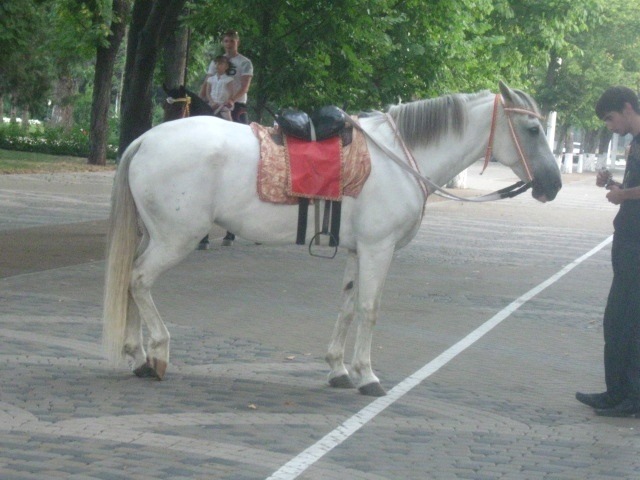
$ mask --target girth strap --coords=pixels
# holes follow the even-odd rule
[[[301,245],[306,245],[306,235],[308,214],[309,200],[308,198],[300,197],[299,200],[298,218],[297,233],[296,244]]]
[[[329,236],[329,247],[339,247],[339,241],[341,221],[341,201],[335,201],[325,200],[321,230],[315,233],[309,245],[310,254],[316,256],[320,256],[324,257],[324,255],[315,255],[312,251],[312,246],[315,241],[317,246],[320,234]],[[299,205],[296,244],[303,245],[306,243],[306,235],[308,216],[309,198],[299,198]],[[328,258],[334,258],[335,254]],[[316,209],[316,215],[319,210]]]
[[[341,201],[331,201],[331,222],[330,237],[330,241],[329,245],[337,247],[339,244],[339,237],[341,218]],[[325,210],[327,207],[326,202],[325,204]]]

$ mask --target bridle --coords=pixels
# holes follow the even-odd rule
[[[189,117],[190,111],[191,98],[188,94],[187,96],[177,98],[171,97],[166,97],[166,102],[171,105],[175,103],[185,103],[182,114],[181,118],[185,118]]]
[[[512,113],[525,114],[542,120],[544,118],[534,111],[522,108],[510,107],[505,107],[503,97],[499,94],[495,94],[489,140],[485,155],[483,168],[481,173],[484,172],[488,165],[492,155],[497,117],[498,105],[501,104],[506,117],[511,135],[513,141],[528,178],[529,184],[534,179],[530,168],[529,161],[521,146],[520,140],[515,130],[511,116]]]
[[[490,136],[487,148],[482,173],[486,168],[492,155],[497,119],[498,105],[502,105],[507,119],[511,135],[528,177],[528,182],[519,181],[507,187],[491,193],[476,197],[461,197],[444,189],[420,173],[417,162],[403,140],[395,123],[392,116],[388,113],[384,114],[394,134],[401,146],[406,160],[401,159],[392,151],[365,132],[356,121],[344,113],[346,120],[365,135],[369,140],[399,166],[417,179],[423,193],[425,202],[431,192],[446,199],[468,202],[483,202],[515,197],[531,188],[533,178],[528,160],[522,148],[520,140],[514,128],[511,116],[513,113],[530,115],[540,119],[542,118],[537,112],[523,108],[515,107],[506,107],[500,94],[495,95],[490,132]]]

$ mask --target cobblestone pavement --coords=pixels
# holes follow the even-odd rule
[[[344,255],[330,261],[309,257],[304,248],[258,245],[238,240],[234,246],[195,252],[158,282],[153,295],[172,335],[172,360],[164,382],[136,379],[125,367],[113,368],[104,361],[99,349],[102,276],[101,245],[82,262],[73,261],[74,245],[70,242],[68,263],[13,272],[0,279],[0,479],[265,479],[373,402],[353,391],[328,388],[323,357],[337,311]],[[527,302],[497,326],[300,473],[301,479],[634,479],[640,477],[640,420],[600,418],[574,400],[574,392],[603,390],[601,318],[610,280],[609,247],[605,247]],[[503,202],[478,205],[434,201],[415,241],[397,254],[386,287],[374,341],[373,364],[385,387],[390,390],[521,296],[608,238],[615,209],[604,201],[602,191],[593,187],[593,174],[573,174],[554,203],[543,205],[526,196]],[[93,225],[100,235],[107,213],[111,174],[0,176],[0,232],[30,236],[36,229],[42,242],[55,242],[62,226]],[[506,185],[508,174],[493,164],[482,178],[470,170],[471,190],[484,191]],[[0,245],[0,259],[10,251],[17,245]]]

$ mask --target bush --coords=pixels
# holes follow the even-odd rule
[[[89,151],[89,133],[87,129],[75,128],[70,132],[66,132],[60,127],[37,126],[26,129],[14,122],[6,123],[2,122],[0,126],[0,148],[12,150],[59,155],[65,155],[83,157],[88,157]],[[116,159],[117,145],[107,145],[107,158]]]

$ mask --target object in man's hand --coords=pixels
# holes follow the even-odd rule
[[[606,189],[608,189],[612,186],[613,182],[612,174],[611,173],[606,167],[602,167],[598,172],[598,175],[604,177],[604,182],[602,186]]]

